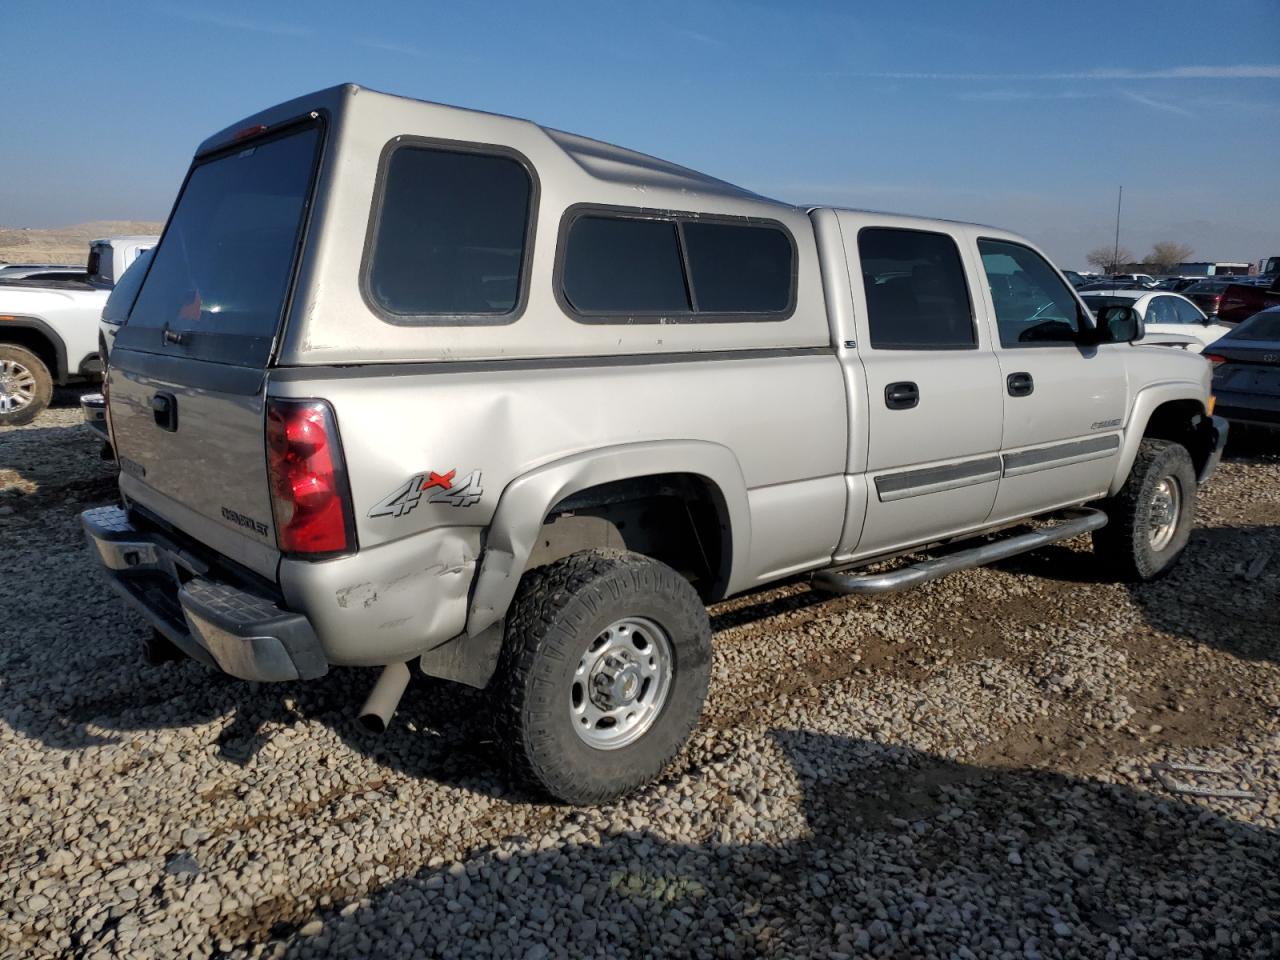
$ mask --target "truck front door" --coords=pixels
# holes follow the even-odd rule
[[[849,475],[865,477],[865,517],[860,533],[846,529],[840,553],[847,557],[867,557],[983,526],[994,502],[1000,475],[999,454],[1003,408],[999,370],[988,332],[977,320],[962,238],[945,228],[919,229],[918,222],[843,211],[837,215],[849,258],[854,314],[854,337],[841,334],[843,363],[860,365],[863,376],[847,378],[866,392],[851,402],[851,423],[860,419],[868,428],[864,445],[851,444]]]
[[[1035,249],[1010,239],[983,236],[975,231],[974,239],[987,281],[983,295],[999,362],[1004,412],[1003,473],[991,520],[995,522],[1026,516],[1104,495],[1114,474],[1120,452],[1128,390],[1123,353],[1130,344],[1083,345],[1078,334],[1090,324],[1085,310],[1065,280]]]

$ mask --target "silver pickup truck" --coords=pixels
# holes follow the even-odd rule
[[[647,783],[678,752],[696,723],[708,685],[711,652],[706,603],[802,574],[831,592],[871,593],[899,588],[1085,532],[1117,577],[1151,579],[1172,565],[1189,539],[1197,487],[1215,468],[1227,429],[1212,413],[1209,364],[1197,355],[1132,344],[1143,335],[1140,317],[1121,304],[1093,318],[1061,275],[1027,240],[997,228],[852,210],[790,207],[653,157],[527,122],[341,86],[278,105],[211,137],[200,147],[110,360],[108,413],[121,468],[122,507],[87,510],[82,522],[111,580],[171,644],[210,667],[255,681],[313,680],[335,666],[381,668],[361,715],[374,730],[386,725],[413,670],[487,689],[516,771],[565,802],[598,803]]]

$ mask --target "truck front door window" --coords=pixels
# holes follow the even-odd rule
[[[1075,342],[1083,325],[1077,304],[1068,286],[1045,260],[1029,248],[1005,241],[981,239],[978,244],[990,289],[1002,346],[1012,347]]]

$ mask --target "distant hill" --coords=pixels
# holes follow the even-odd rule
[[[93,221],[85,223],[56,228],[0,227],[0,261],[13,262],[38,262],[82,264],[86,261],[89,241],[106,236],[136,234],[159,234],[163,226],[161,222],[141,221]]]

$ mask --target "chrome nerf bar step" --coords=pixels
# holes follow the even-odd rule
[[[1100,510],[1084,508],[1066,512],[1061,520],[1042,529],[1001,539],[882,573],[861,574],[849,568],[835,568],[819,571],[813,575],[813,584],[816,589],[844,594],[871,594],[893,592],[922,584],[960,570],[984,565],[1099,529],[1107,524],[1107,515]]]

